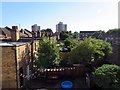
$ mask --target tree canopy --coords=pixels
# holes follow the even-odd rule
[[[79,42],[77,46],[71,50],[69,57],[70,61],[70,63],[85,63],[89,62],[93,60],[97,60],[105,58],[110,54],[112,53],[112,48],[110,44],[109,43],[102,40],[97,39],[93,38],[86,38],[88,39],[84,39],[84,40]]]
[[[41,40],[40,45],[38,49],[38,60],[37,60],[39,68],[40,67],[45,67],[46,68],[58,65],[61,59],[60,58],[59,52],[59,48],[57,47],[55,43],[52,43],[48,41],[42,41]]]
[[[42,29],[41,32],[53,32],[52,29],[48,28],[46,29]]]
[[[105,34],[105,31],[100,30],[96,32],[92,35],[92,39],[93,38],[99,39],[103,37],[103,34]]]
[[[78,42],[78,40],[70,38],[66,38],[64,41],[65,48],[66,47],[68,47],[72,48],[76,46]]]
[[[52,29],[48,28],[47,27],[46,32],[53,32]]]
[[[61,32],[60,33],[60,39],[63,40],[64,40],[69,37],[68,31],[63,31]]]
[[[73,38],[78,38],[79,34],[76,30],[73,35]]]
[[[95,81],[95,82],[99,87],[106,88],[114,88],[112,89],[119,88],[120,90],[120,67],[116,65],[113,65],[105,64],[95,70],[95,72],[93,72],[93,77]]]
[[[120,35],[120,28],[116,28],[114,29],[110,29],[106,32],[109,33],[119,33]]]

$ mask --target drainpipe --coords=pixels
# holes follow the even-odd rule
[[[18,90],[18,77],[17,64],[17,57],[16,53],[17,55],[16,49],[16,45],[14,45],[13,49],[15,52],[15,60],[16,72],[16,78],[17,90]]]
[[[32,35],[31,48],[31,71],[33,74],[33,49],[34,37],[34,31],[33,30]]]

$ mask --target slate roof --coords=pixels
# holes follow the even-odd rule
[[[99,31],[80,31],[80,33],[92,33],[97,32]]]
[[[7,36],[6,40],[7,38],[11,38],[11,35],[12,29],[6,26],[7,27],[1,28],[0,29],[0,39],[5,39],[5,36]],[[23,37],[32,37],[32,32],[30,32],[30,31],[26,29],[22,30],[24,31],[20,30],[20,38]]]

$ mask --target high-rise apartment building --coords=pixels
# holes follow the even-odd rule
[[[56,32],[60,32],[59,33],[62,31],[67,31],[67,24],[63,24],[63,22],[59,22],[56,26]]]
[[[40,31],[40,26],[37,26],[37,24],[33,24],[35,25],[32,25],[32,31],[36,32],[39,31]]]
[[[40,26],[37,26],[37,24],[35,24],[32,26],[32,30],[34,33],[34,37],[40,36],[39,37],[41,36],[40,31]]]

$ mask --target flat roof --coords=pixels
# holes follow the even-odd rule
[[[30,42],[6,42],[0,41],[0,46],[18,46],[23,45],[28,43]]]

